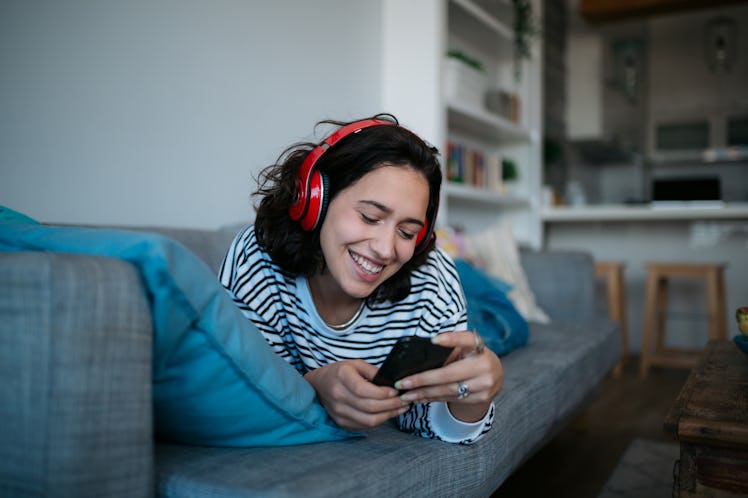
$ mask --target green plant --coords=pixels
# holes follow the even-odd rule
[[[545,165],[549,165],[554,164],[561,160],[563,156],[563,149],[561,143],[557,139],[547,136],[543,139],[543,159]]]
[[[515,77],[519,81],[521,78],[522,60],[532,58],[532,39],[540,33],[534,13],[533,9],[532,0],[512,0],[514,11],[514,55]]]
[[[478,71],[482,72],[484,71],[482,63],[478,60],[474,58],[469,56],[462,52],[458,50],[451,50],[447,52],[447,56],[461,61],[467,65]]]
[[[515,161],[511,159],[504,158],[501,163],[502,167],[502,179],[505,181],[512,181],[518,179],[518,170]]]

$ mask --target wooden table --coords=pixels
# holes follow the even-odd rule
[[[725,497],[748,496],[748,356],[739,350],[733,341],[714,341],[709,342],[699,363],[692,371],[669,413],[664,424],[665,431],[674,435],[680,443],[680,459],[677,464],[673,495],[684,497]]]

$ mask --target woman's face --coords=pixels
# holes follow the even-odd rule
[[[423,174],[409,167],[397,166],[383,166],[373,170],[341,192],[331,201],[321,228],[320,241],[327,267],[324,273],[316,276],[328,296],[341,293],[338,297],[366,298],[381,284],[397,272],[413,256],[417,235],[424,224],[429,197],[429,186]]]

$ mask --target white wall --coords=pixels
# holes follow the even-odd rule
[[[441,65],[446,49],[443,42],[446,38],[446,2],[430,0],[383,0],[382,100],[386,110],[396,112],[402,124],[412,129],[441,150],[446,142],[446,119],[441,97]],[[413,19],[418,19],[418,28],[414,29]]]
[[[46,222],[167,225],[208,228],[247,220],[251,214],[249,195],[255,184],[252,176],[275,158],[288,144],[311,136],[314,123],[323,118],[349,119],[381,112],[381,4],[376,2],[274,0],[270,1],[134,0],[122,1],[70,0],[6,0],[0,3],[0,203]]]

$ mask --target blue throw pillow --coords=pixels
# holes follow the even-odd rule
[[[0,222],[0,251],[50,251],[108,256],[129,261],[140,270],[149,294],[154,324],[153,385],[154,417],[156,435],[175,441],[191,444],[221,446],[280,446],[336,440],[356,435],[339,428],[316,399],[314,390],[292,366],[274,353],[254,325],[243,316],[206,264],[178,242],[160,235],[126,231],[46,226]]]
[[[463,260],[457,258],[455,262],[465,295],[467,303],[468,327],[477,330],[491,350],[498,355],[505,355],[515,349],[523,346],[527,343],[529,336],[529,327],[527,321],[517,310],[506,294],[512,287],[508,284],[486,273]]]
[[[9,208],[5,206],[0,205],[0,222],[28,223],[33,224],[39,224],[39,222],[26,215]]]

